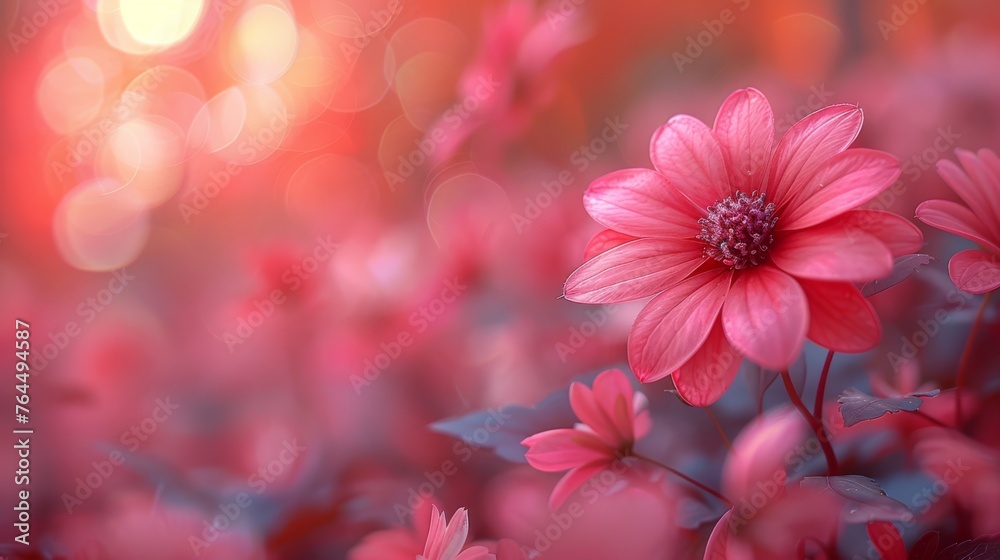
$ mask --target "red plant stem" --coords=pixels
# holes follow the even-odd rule
[[[719,492],[671,467],[654,459],[641,455],[633,453],[633,456],[639,459],[661,468],[674,475],[684,480],[690,484],[715,497],[721,501],[728,507],[732,507],[731,501]]]
[[[962,389],[966,381],[966,374],[968,365],[971,355],[975,340],[991,295],[991,293],[987,293],[984,297],[978,311],[962,354],[961,356],[956,379],[956,424],[960,429],[963,424],[962,395]]]
[[[915,414],[936,425],[945,428],[950,429],[950,427],[939,420],[919,410],[914,411]]]
[[[727,448],[731,453],[732,449],[732,445],[721,424],[714,413],[711,408],[706,406],[704,408],[710,417]]]
[[[790,375],[787,369],[781,370],[781,376],[786,390],[792,403],[807,422],[816,436],[820,444],[825,456],[828,468],[828,474],[835,477],[840,469],[834,452],[825,429],[821,421],[811,414],[796,391]]]
[[[825,394],[826,384],[832,361],[835,352],[830,350],[825,360],[821,374],[818,383],[813,412],[813,416],[818,419],[822,420],[823,416],[823,409],[825,398]]]

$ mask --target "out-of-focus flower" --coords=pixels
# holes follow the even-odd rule
[[[969,293],[980,294],[990,292],[1000,287],[1000,159],[992,150],[980,149],[978,153],[957,149],[955,152],[963,168],[948,159],[937,162],[938,173],[968,207],[946,200],[929,200],[922,203],[916,209],[917,218],[935,228],[961,236],[980,245],[985,250],[975,249],[964,250],[954,255],[949,262],[949,273],[952,280],[959,289]]]
[[[882,334],[877,314],[853,283],[880,278],[892,271],[893,258],[920,248],[923,239],[915,225],[892,213],[856,209],[889,187],[901,173],[897,160],[885,152],[848,147],[862,129],[862,111],[854,105],[833,105],[812,113],[793,126],[773,148],[774,116],[765,96],[753,88],[731,93],[719,110],[713,129],[687,114],[675,116],[653,134],[650,151],[654,169],[622,169],[592,182],[584,197],[585,208],[594,219],[617,234],[601,232],[593,243],[607,249],[570,274],[564,291],[569,300],[585,303],[609,303],[656,296],[637,316],[628,340],[629,363],[640,381],[651,382],[671,375],[680,394],[689,404],[705,406],[717,400],[730,385],[744,356],[769,369],[785,369],[798,357],[806,338],[837,352],[864,352],[876,346]]]
[[[926,499],[933,492],[935,496],[947,496],[971,514],[972,534],[979,535],[993,534],[1000,530],[1000,454],[995,450],[952,430],[937,428],[928,428],[921,432],[921,441],[914,447],[914,452],[923,470],[939,481],[923,492]],[[938,486],[945,488],[943,493]]]
[[[429,522],[425,532],[418,527],[417,532],[427,534],[422,546],[418,535],[409,529],[399,528],[376,532],[369,536],[350,552],[349,560],[438,560],[495,560],[495,556],[485,546],[472,546],[464,549],[469,530],[468,515],[466,508],[459,508],[449,523],[444,514],[433,505]]]
[[[788,407],[770,412],[751,421],[733,443],[733,448],[724,465],[722,478],[723,490],[733,503],[733,507],[718,522],[707,545],[705,559],[793,558],[797,547],[807,542],[826,543],[832,539],[838,523],[837,514],[840,504],[829,494],[802,487],[796,481],[789,484],[790,470],[800,466],[803,460],[800,455],[808,428],[792,408]]]
[[[459,79],[457,95],[460,100],[476,100],[478,108],[459,119],[452,113],[444,116],[439,127],[430,128],[451,130],[442,146],[433,157],[438,161],[445,161],[478,131],[487,129],[489,137],[486,147],[495,151],[530,125],[537,112],[549,104],[556,95],[557,83],[551,70],[552,64],[559,55],[585,38],[585,29],[581,22],[582,10],[573,10],[571,14],[557,16],[558,25],[554,24],[551,15],[560,9],[553,4],[540,8],[531,0],[512,0],[485,14],[483,39],[478,51]]]
[[[608,370],[597,376],[592,390],[579,383],[572,383],[570,390],[571,405],[580,422],[573,429],[559,429],[546,431],[525,439],[522,444],[530,448],[525,456],[530,465],[537,469],[548,472],[569,471],[554,488],[550,498],[550,507],[555,510],[578,488],[593,476],[624,461],[631,453],[633,444],[648,433],[652,426],[645,395],[634,391],[625,374],[618,370]]]

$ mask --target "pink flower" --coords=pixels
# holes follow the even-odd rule
[[[942,160],[937,163],[938,173],[968,207],[946,200],[928,200],[919,205],[916,210],[917,218],[935,228],[958,235],[976,243],[986,250],[972,249],[962,251],[954,255],[949,262],[950,277],[958,288],[968,293],[981,294],[1000,288],[1000,206],[1000,159],[992,150],[982,149],[976,154],[965,150],[957,149],[956,154],[964,170],[950,160]]]
[[[422,550],[415,532],[405,529],[394,529],[373,533],[350,552],[349,560],[495,560],[495,556],[484,546],[473,546],[464,549],[469,530],[467,510],[463,508],[457,510],[450,523],[446,521],[445,515],[433,506]]]
[[[855,209],[888,188],[901,173],[897,160],[884,152],[849,147],[862,128],[862,111],[853,105],[833,105],[799,120],[774,147],[774,119],[770,105],[760,91],[747,89],[734,92],[723,103],[712,129],[690,115],[675,116],[653,134],[650,156],[655,169],[624,169],[593,181],[584,196],[585,208],[595,220],[611,230],[597,234],[587,253],[596,255],[571,274],[565,285],[566,299],[586,303],[618,302],[655,296],[638,315],[628,338],[629,363],[640,381],[649,382],[671,376],[681,396],[692,405],[711,405],[729,388],[743,356],[768,369],[785,369],[796,359],[807,339],[838,352],[864,352],[877,345],[882,327],[872,307],[854,284],[883,277],[891,271],[894,257],[914,251],[922,245],[922,235],[913,224],[892,213]]]
[[[618,370],[609,370],[602,373],[595,379],[593,390],[580,383],[573,383],[570,388],[570,400],[572,408],[581,422],[571,429],[559,429],[543,432],[525,439],[521,444],[530,447],[525,456],[530,465],[539,470],[551,472],[569,471],[554,488],[550,500],[550,507],[555,510],[581,485],[603,470],[622,464],[622,460],[630,455],[634,442],[647,434],[652,427],[644,394],[634,391],[625,374]]]

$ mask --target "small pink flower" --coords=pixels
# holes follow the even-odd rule
[[[573,429],[559,429],[543,432],[525,439],[521,444],[530,447],[525,456],[530,465],[539,470],[551,472],[569,471],[554,488],[550,500],[550,507],[555,510],[578,488],[592,477],[630,455],[634,442],[647,434],[652,427],[645,395],[634,391],[625,374],[618,370],[608,370],[597,376],[592,390],[579,383],[573,383],[570,388],[570,403],[580,422]]]
[[[465,507],[457,510],[450,523],[446,521],[445,515],[433,506],[422,551],[417,537],[412,531],[404,529],[394,529],[373,533],[350,552],[349,560],[495,560],[495,556],[484,546],[472,546],[464,549],[469,530],[468,515]]]
[[[837,352],[864,352],[876,346],[882,334],[878,316],[854,284],[884,277],[891,271],[894,257],[912,252],[922,245],[922,237],[915,225],[892,213],[856,209],[889,187],[901,173],[897,160],[884,152],[849,147],[862,128],[862,111],[854,105],[835,105],[819,110],[795,124],[773,148],[774,116],[765,96],[753,88],[734,92],[725,100],[711,129],[692,116],[675,116],[654,133],[650,146],[654,169],[624,169],[595,180],[583,196],[589,215],[610,230],[598,234],[587,250],[593,257],[570,275],[564,295],[572,301],[595,304],[626,301],[655,296],[637,316],[628,340],[629,363],[639,380],[649,383],[671,375],[680,395],[690,404],[703,406],[715,402],[730,385],[744,356],[769,369],[785,369],[797,358],[807,338]]]
[[[955,152],[964,170],[950,160],[942,160],[937,163],[938,173],[967,206],[945,200],[928,200],[919,205],[916,210],[916,217],[932,227],[961,236],[980,245],[985,250],[971,249],[962,251],[954,255],[949,262],[950,277],[958,288],[968,293],[979,294],[990,292],[1000,287],[1000,159],[992,150],[982,149],[977,154],[959,149]]]

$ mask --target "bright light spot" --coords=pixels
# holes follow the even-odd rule
[[[135,40],[143,44],[160,47],[168,47],[186,39],[195,28],[204,10],[204,0],[119,0],[120,16],[127,31]]]
[[[221,92],[206,102],[202,108],[194,118],[189,132],[187,141],[188,149],[192,151],[203,150],[210,152],[216,152],[228,146],[234,142],[242,129],[247,117],[247,102],[239,87],[231,87]]]
[[[149,208],[159,205],[174,195],[179,188],[183,178],[183,133],[175,124],[164,118],[151,116],[132,120],[123,124],[108,136],[101,146],[96,165],[98,175],[115,179],[125,188],[135,191]]]
[[[245,11],[237,22],[231,43],[230,58],[234,70],[241,79],[253,84],[266,84],[280,78],[290,67],[297,51],[298,33],[294,20],[287,12],[273,5],[260,5]]]
[[[99,178],[78,185],[61,200],[56,210],[53,225],[53,232],[58,250],[67,263],[82,270],[101,271],[113,270],[128,265],[138,257],[145,245],[150,231],[150,220],[141,196],[132,189],[123,189],[117,181],[105,178]]]
[[[36,94],[37,106],[42,117],[53,130],[61,134],[66,134],[82,127],[99,115],[104,98],[105,78],[99,66],[92,59],[81,57],[72,57],[57,64],[48,70],[41,79]]]

